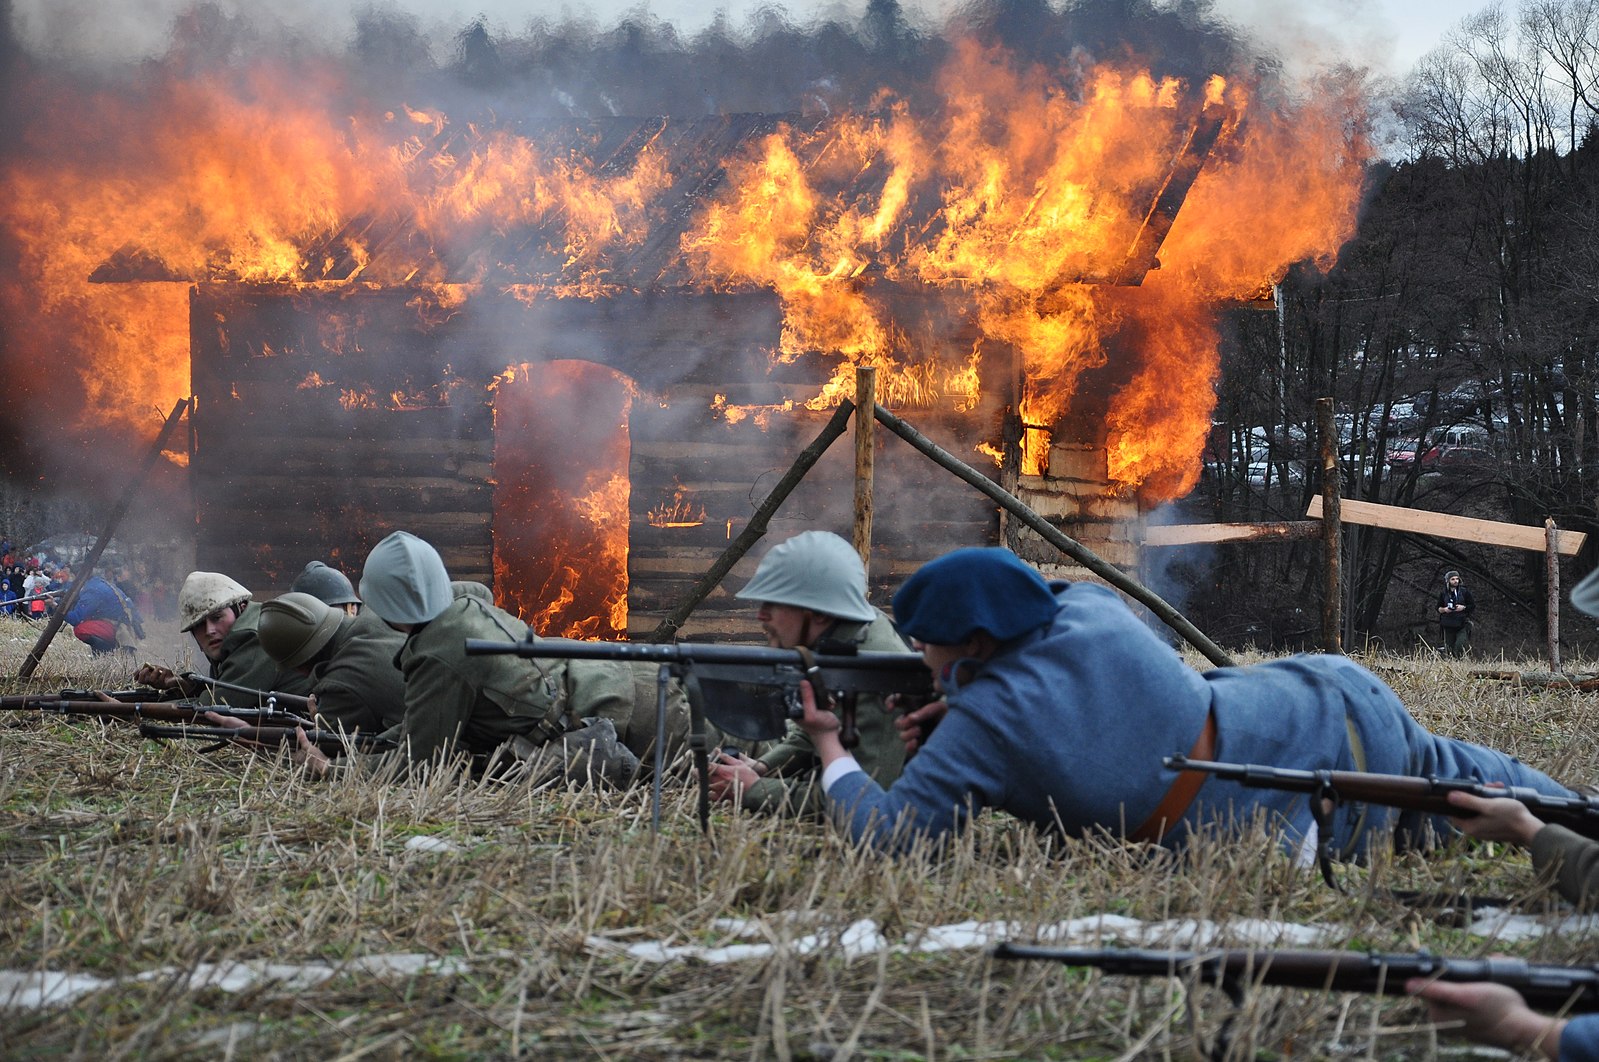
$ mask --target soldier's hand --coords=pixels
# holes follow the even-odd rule
[[[138,668],[134,674],[134,681],[138,684],[161,690],[169,690],[175,688],[179,685],[179,679],[172,669],[146,663]]]
[[[897,716],[894,721],[906,750],[907,758],[913,756],[924,744],[939,721],[947,714],[948,706],[946,701],[939,699],[920,706]]]
[[[1476,814],[1471,817],[1451,817],[1452,824],[1467,835],[1485,840],[1510,842],[1527,848],[1544,825],[1524,803],[1507,797],[1479,797],[1465,792],[1453,791],[1445,795],[1451,805]]]
[[[739,802],[743,792],[759,780],[760,774],[754,765],[756,761],[743,757],[734,758],[724,753],[709,766],[709,792],[712,799],[719,802]]]
[[[1414,978],[1406,981],[1405,990],[1427,1001],[1430,1021],[1442,1025],[1458,1025],[1467,1039],[1519,1052],[1540,1051],[1550,1058],[1556,1058],[1565,1023],[1533,1012],[1514,988],[1494,983],[1455,983]]]

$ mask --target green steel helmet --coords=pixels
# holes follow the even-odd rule
[[[331,640],[346,617],[342,612],[309,593],[290,592],[262,604],[259,625],[259,641],[263,650],[282,667],[298,668],[312,660]]]
[[[806,531],[773,546],[762,559],[752,579],[735,594],[737,598],[807,609],[846,621],[865,622],[873,620],[877,614],[866,598],[866,572],[860,556],[849,542],[832,532]]]
[[[226,606],[241,606],[251,598],[251,592],[236,581],[220,573],[196,571],[188,575],[181,586],[178,600],[180,624],[183,632],[193,631],[211,612]]]
[[[388,623],[416,624],[429,622],[445,611],[454,599],[449,575],[437,551],[427,542],[405,531],[395,531],[374,546],[365,563],[360,583],[360,595],[366,606]]]
[[[307,564],[291,585],[290,591],[308,594],[331,606],[341,606],[349,604],[359,604],[361,600],[347,576],[319,560],[313,560]]]

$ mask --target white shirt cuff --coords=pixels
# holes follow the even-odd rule
[[[853,756],[847,755],[830,763],[824,770],[822,777],[822,786],[824,793],[830,793],[833,786],[838,780],[851,773],[861,773],[862,769]]]

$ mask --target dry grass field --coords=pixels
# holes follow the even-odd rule
[[[389,787],[356,778],[311,783],[288,764],[232,748],[202,756],[200,744],[143,742],[129,726],[6,713],[0,725],[0,1057],[37,1058],[831,1059],[1198,1058],[1216,1046],[1235,1059],[1416,1059],[1478,1055],[1426,1025],[1420,1007],[1405,1000],[1262,988],[1237,1008],[1215,988],[992,960],[985,945],[1004,936],[1122,944],[1272,944],[1479,956],[1501,952],[1552,962],[1594,961],[1599,935],[1582,927],[1512,938],[1433,906],[1394,899],[1391,890],[1509,896],[1534,925],[1550,929],[1567,916],[1517,853],[1458,844],[1428,857],[1385,857],[1345,872],[1347,895],[1294,865],[1261,833],[1200,845],[1185,858],[1096,839],[1051,846],[1002,817],[989,817],[943,860],[865,857],[823,827],[717,812],[708,837],[696,827],[692,789],[669,786],[661,835],[651,835],[647,789],[613,794],[476,783],[458,776]],[[1599,780],[1599,695],[1530,689],[1467,677],[1469,666],[1430,658],[1368,659],[1428,727],[1505,748],[1569,781]],[[127,686],[126,670],[99,669],[69,638],[58,640],[31,691],[63,685]],[[14,675],[32,633],[0,631],[0,671]]]

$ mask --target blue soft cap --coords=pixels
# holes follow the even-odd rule
[[[1051,623],[1058,608],[1057,599],[1042,576],[1013,553],[1001,548],[961,548],[923,566],[903,584],[893,598],[894,617],[904,635],[934,645],[960,645],[980,629],[1001,641],[1005,642]]]

